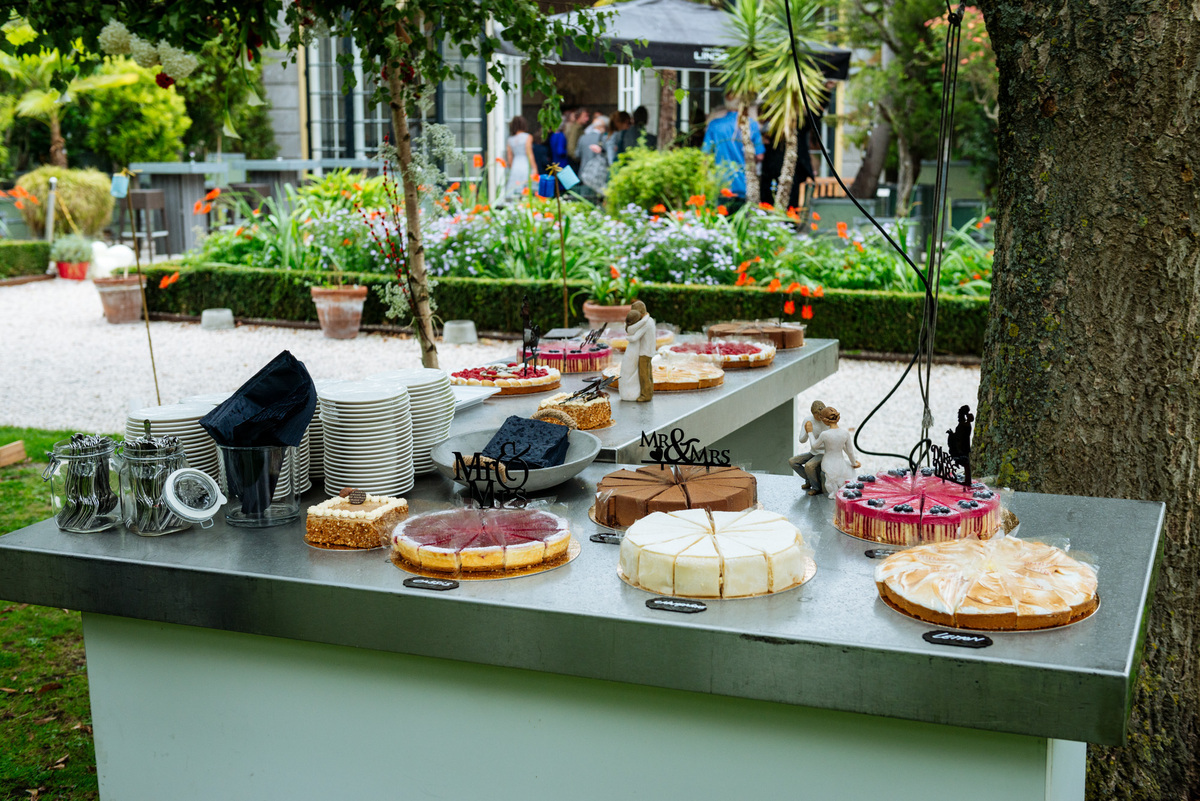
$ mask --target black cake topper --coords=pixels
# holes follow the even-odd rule
[[[573,400],[578,400],[585,402],[595,399],[601,396],[604,390],[610,387],[616,380],[615,376],[606,377],[602,376],[589,382],[583,389],[579,390],[566,399],[563,403]]]
[[[481,508],[491,508],[500,505],[523,505],[528,499],[523,489],[528,480],[530,468],[522,457],[529,451],[529,445],[519,452],[514,442],[506,442],[501,445],[501,457],[497,460],[488,459],[477,451],[469,460],[459,451],[454,452],[454,476],[467,485],[471,499]],[[514,479],[514,474],[520,474],[519,482]]]
[[[523,330],[522,367],[531,367],[536,373],[537,365],[537,349],[542,333],[541,326],[531,323],[531,310],[529,300],[526,295],[522,300],[521,313]]]
[[[972,484],[970,457],[971,443],[971,424],[974,418],[968,405],[963,405],[958,412],[959,421],[955,430],[947,430],[947,449],[943,449],[939,446],[931,444],[929,451],[933,465],[933,474],[945,481],[957,483],[969,488]],[[956,467],[963,467],[963,473],[958,473]],[[916,448],[921,448],[922,441]]]
[[[661,432],[649,434],[641,432],[640,445],[650,447],[643,464],[654,464],[678,466],[730,466],[729,450],[698,447],[699,438],[687,438],[682,428],[673,428],[669,433]]]

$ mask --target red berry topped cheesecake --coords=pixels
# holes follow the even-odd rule
[[[566,520],[548,512],[529,509],[490,508],[486,509],[460,509],[431,513],[407,520],[398,527],[391,538],[395,558],[425,570],[450,573],[500,571],[534,567],[557,560],[567,555],[570,533]]]
[[[558,388],[561,380],[560,371],[554,368],[542,366],[535,368],[515,363],[504,365],[494,365],[457,371],[451,374],[451,383],[457,385],[495,387],[500,390],[499,395],[529,394]]]
[[[586,343],[581,341],[570,340],[566,341],[548,341],[539,343],[534,350],[539,364],[554,368],[564,373],[598,372],[610,365],[613,351],[611,347],[596,343]],[[530,355],[527,349],[525,355]]]
[[[732,369],[770,366],[777,350],[772,344],[744,341],[718,341],[679,343],[663,347],[660,352],[670,356],[689,358],[718,363],[724,370]]]
[[[835,527],[848,534],[868,540],[896,545],[911,545],[923,542],[938,542],[967,538],[990,539],[998,530],[1002,521],[999,494],[978,481],[968,488],[936,477],[931,468],[921,468],[915,476],[907,469],[890,470],[880,474],[859,476],[857,481],[849,482],[836,492]]]

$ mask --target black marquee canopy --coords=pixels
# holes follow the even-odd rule
[[[718,70],[726,47],[735,44],[727,23],[728,13],[720,9],[686,0],[631,0],[597,9],[587,8],[556,15],[555,19],[569,20],[575,15],[600,11],[611,12],[603,42],[591,51],[582,51],[570,42],[565,42],[562,57],[552,60],[562,64],[583,65],[605,65],[605,51],[619,53],[618,62],[627,61],[622,48],[628,44],[635,58],[649,58],[655,68]],[[808,51],[828,79],[846,79],[849,72],[851,50],[823,46]],[[501,49],[509,55],[523,55],[506,41]]]

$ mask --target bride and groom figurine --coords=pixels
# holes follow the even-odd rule
[[[799,440],[801,444],[810,443],[808,453],[800,454],[789,460],[789,464],[796,473],[805,479],[804,487],[810,495],[817,495],[824,491],[830,499],[844,483],[855,478],[855,470],[861,466],[853,447],[850,430],[839,428],[840,414],[835,408],[827,406],[822,401],[814,401],[810,408],[811,415],[805,419]]]

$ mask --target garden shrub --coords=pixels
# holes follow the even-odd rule
[[[50,256],[50,244],[42,241],[26,241],[0,240],[0,279],[31,275],[40,275],[46,272]]]
[[[18,186],[37,198],[37,203],[24,202],[21,212],[32,236],[44,237],[45,217],[50,177],[58,178],[57,195],[60,206],[56,209],[54,229],[57,234],[74,232],[67,215],[62,212],[63,205],[69,210],[70,217],[83,235],[97,237],[110,221],[115,200],[110,193],[110,177],[96,169],[76,170],[46,165],[23,175],[17,182]]]
[[[610,210],[622,210],[631,205],[650,211],[660,203],[668,209],[683,209],[689,198],[696,196],[715,197],[719,187],[716,181],[712,156],[694,148],[683,148],[667,151],[634,148],[621,154],[607,187],[607,197]]]
[[[148,271],[147,300],[151,311],[198,315],[206,308],[229,307],[239,317],[309,321],[317,319],[308,288],[328,280],[326,273],[202,265],[182,268],[180,280],[161,290],[157,282],[177,269],[180,265],[156,265]],[[840,339],[842,348],[907,353],[915,346],[923,296],[915,293],[873,292],[826,289],[823,298],[813,301],[814,318],[808,322],[808,336]],[[447,277],[438,279],[433,292],[441,319],[473,319],[480,330],[517,332],[521,328],[520,305],[527,296],[539,322],[546,329],[561,324],[562,283],[551,280],[480,279]],[[785,301],[792,299],[798,312],[802,305],[800,295],[755,288],[644,284],[639,295],[656,318],[691,332],[718,320],[782,317]],[[980,355],[988,311],[987,298],[942,296],[939,305],[938,352]],[[363,310],[364,325],[388,324],[377,292],[370,291]],[[381,274],[353,275],[353,281],[372,287],[387,283],[391,277]],[[570,281],[568,291],[575,293],[588,286],[582,281]]]
[[[110,75],[133,73],[139,78],[132,84],[96,90],[89,94],[88,132],[87,145],[115,170],[135,162],[178,161],[183,147],[182,137],[191,125],[184,100],[172,87],[165,90],[157,86],[155,79],[156,71],[139,66],[127,58],[107,60],[97,73]]]

